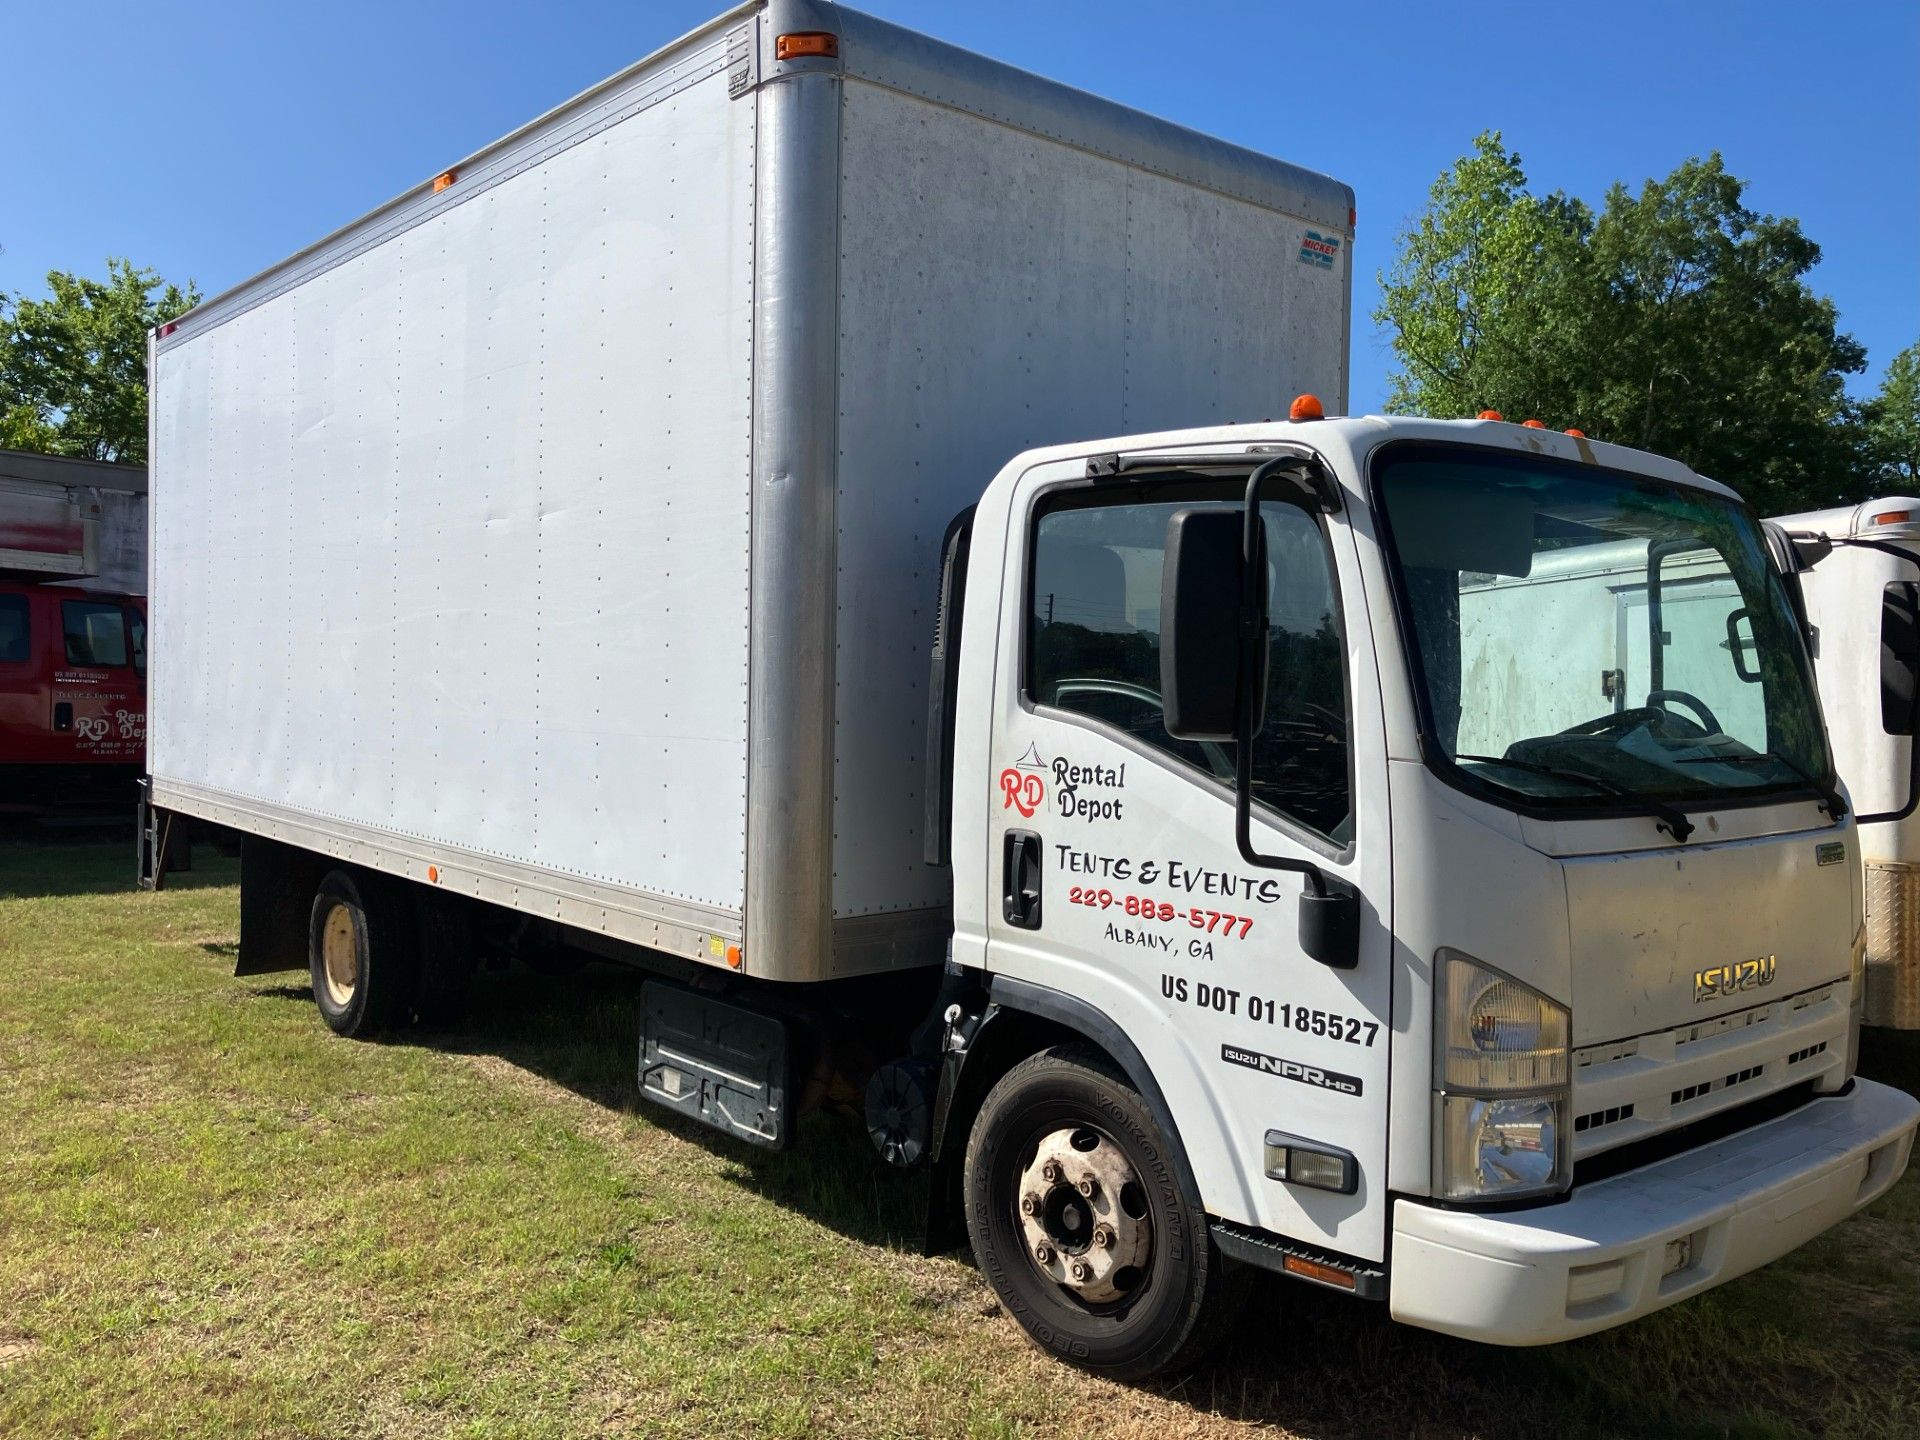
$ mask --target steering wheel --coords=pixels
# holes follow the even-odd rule
[[[1703,726],[1705,733],[1723,733],[1723,728],[1711,710],[1702,700],[1688,692],[1675,689],[1662,689],[1649,692],[1647,705],[1665,710],[1671,702],[1678,702],[1694,712]]]
[[[1659,729],[1677,722],[1691,729],[1698,729],[1696,722],[1656,704],[1609,713],[1558,732],[1561,736],[1582,736],[1609,737],[1623,734],[1643,724]],[[1709,720],[1712,713],[1697,701],[1693,701]],[[1701,736],[1713,731],[1699,729]],[[1692,739],[1698,737],[1686,735],[1680,738]],[[1669,695],[1676,692],[1655,692]],[[1717,722],[1712,729],[1718,730]]]

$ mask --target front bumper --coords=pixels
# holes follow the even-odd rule
[[[1766,1264],[1816,1236],[1885,1193],[1906,1169],[1920,1117],[1920,1100],[1874,1082],[1857,1081],[1848,1095],[1816,1099],[1791,1114],[1639,1169],[1580,1187],[1563,1203],[1498,1214],[1442,1209],[1406,1198],[1395,1201],[1388,1305],[1395,1319],[1452,1335],[1496,1344],[1535,1345],[1564,1341],[1635,1319]],[[1686,1242],[1684,1265],[1668,1274],[1671,1242]]]

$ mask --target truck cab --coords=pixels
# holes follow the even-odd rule
[[[1189,430],[1029,452],[1004,468],[948,550],[965,575],[935,654],[953,680],[934,749],[952,752],[953,967],[981,997],[949,1008],[940,1114],[967,1137],[962,1187],[977,1255],[1011,1310],[1065,1353],[1131,1354],[1113,1310],[1143,1278],[1205,1267],[1207,1249],[1151,1197],[1187,1189],[1216,1252],[1387,1301],[1397,1318],[1468,1338],[1520,1345],[1562,1340],[1643,1315],[1773,1259],[1884,1193],[1906,1166],[1920,1103],[1854,1076],[1862,960],[1859,837],[1834,767],[1801,633],[1754,516],[1732,491],[1662,458],[1527,426],[1369,418]],[[1043,1016],[1100,1047],[1088,1074],[1038,1085],[1017,1069],[972,1095],[967,1070],[1007,1014]],[[1089,1097],[1103,1062],[1116,1064],[1159,1135],[1136,1143]],[[1075,1207],[1074,1188],[1137,1195],[1140,1214]]]
[[[1913,672],[1920,649],[1920,498],[1888,496],[1851,506],[1782,517],[1767,522],[1789,591],[1801,606],[1836,763],[1855,797],[1864,875],[1866,940],[1864,1011],[1867,1026],[1920,1031],[1920,819],[1920,767],[1915,766],[1916,707],[1920,699]]]
[[[136,596],[85,591],[67,585],[0,581],[0,811],[29,811],[70,803],[126,802],[143,764],[145,743],[146,625],[144,600]]]

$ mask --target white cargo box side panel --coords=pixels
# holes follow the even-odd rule
[[[837,515],[839,570],[836,673],[834,914],[841,918],[944,904],[944,874],[922,865],[927,660],[939,546],[946,526],[1019,450],[1082,438],[1280,417],[1298,392],[1319,393],[1335,414],[1345,403],[1348,247],[1342,231],[850,75],[843,83],[840,434]],[[1302,246],[1309,230],[1336,238],[1325,263]]]
[[[754,96],[730,101],[716,36],[707,77],[663,92],[617,124],[560,135],[532,164],[425,210],[423,219],[215,322],[160,344],[156,359],[154,675],[151,764],[160,788],[298,813],[345,835],[384,836],[506,862],[492,872],[577,895],[608,887],[738,913],[744,884]]]

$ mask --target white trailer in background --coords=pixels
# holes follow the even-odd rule
[[[1920,648],[1920,498],[1889,496],[1852,506],[1779,517],[1769,522],[1791,543],[1778,549],[1803,606],[1835,760],[1856,804],[1865,879],[1866,947],[1865,1024],[1920,1031],[1920,814],[1920,770],[1915,764],[1917,694],[1911,677]]]
[[[1621,1323],[1764,1264],[1883,1194],[1905,1168],[1920,1104],[1854,1076],[1857,868],[1799,633],[1753,518],[1731,492],[1658,457],[1500,423],[1318,418],[1345,402],[1352,210],[1347,187],[823,3],[748,4],[155,335],[152,814],[193,814],[243,830],[241,970],[306,967],[328,1024],[361,1035],[433,1006],[476,951],[591,954],[643,968],[639,1088],[648,1101],[757,1144],[784,1145],[803,1109],[852,1094],[889,1162],[931,1165],[929,1236],[966,1236],[995,1291],[1041,1344],[1106,1374],[1143,1376],[1198,1354],[1253,1266],[1385,1301],[1399,1319],[1490,1342],[1540,1344]],[[1668,616],[1632,648],[1633,584]]]

